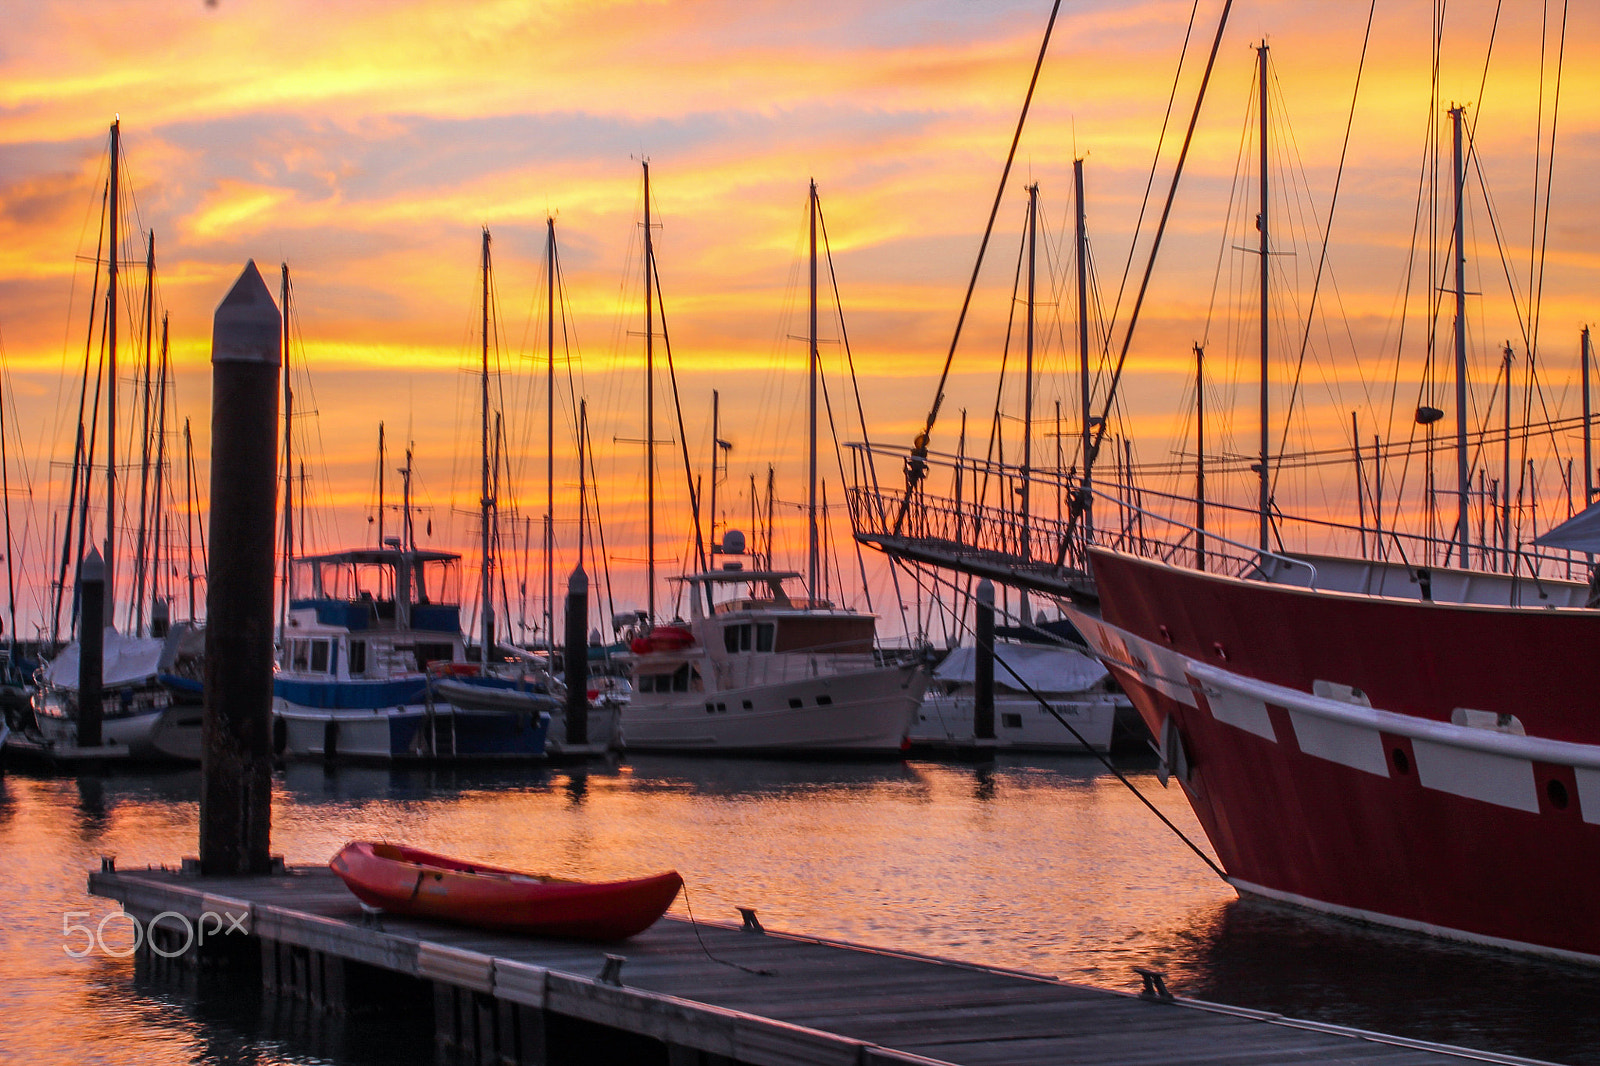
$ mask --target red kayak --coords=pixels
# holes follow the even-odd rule
[[[405,846],[370,842],[350,842],[332,859],[330,866],[361,901],[397,914],[446,920],[479,927],[594,940],[621,940],[643,931],[660,918],[675,899],[684,882],[676,870],[634,880],[595,883],[566,880],[458,860]]]

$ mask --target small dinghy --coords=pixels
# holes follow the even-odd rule
[[[663,915],[682,887],[683,880],[675,870],[640,879],[610,882],[580,882],[472,863],[401,845],[358,841],[347,844],[329,864],[361,901],[396,914],[445,920],[480,927],[552,936],[611,941],[627,938],[645,930]]]

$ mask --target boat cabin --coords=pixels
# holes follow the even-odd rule
[[[296,559],[296,588],[310,593],[293,599],[281,642],[280,670],[297,676],[341,680],[388,677],[425,670],[431,661],[457,661],[464,657],[459,604],[459,554],[437,551],[405,550],[394,546],[353,550]]]
[[[684,576],[683,580],[691,586],[691,623],[707,645],[720,648],[725,654],[758,653],[802,653],[873,654],[876,617],[810,598],[797,586],[801,575],[792,571],[750,571],[726,569]]]

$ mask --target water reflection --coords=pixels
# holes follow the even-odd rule
[[[882,789],[918,785],[922,779],[912,764],[902,761],[861,760],[836,762],[790,759],[702,759],[664,755],[632,755],[621,771],[633,779],[635,788],[651,791],[687,791],[699,795],[731,799],[833,793],[877,792]]]
[[[696,917],[733,921],[736,906],[754,906],[769,927],[1043,972],[1131,991],[1134,965],[1161,967],[1181,994],[1354,1026],[1577,1063],[1600,1063],[1599,974],[1370,929],[1237,898],[1092,758],[999,756],[993,763],[735,761],[649,756],[592,768],[369,768],[290,764],[274,780],[273,849],[295,863],[325,862],[347,839],[391,839],[524,868],[600,880],[676,867],[684,876]],[[432,1062],[426,1009],[396,1019],[319,1020],[243,985],[210,982],[190,994],[135,979],[129,960],[63,955],[63,913],[85,912],[91,925],[115,907],[84,895],[84,874],[111,852],[123,868],[176,861],[196,848],[198,775],[189,773],[83,780],[13,776],[0,779],[0,852],[8,857],[8,878],[0,880],[1,1049],[22,1060],[139,1059],[156,1063]],[[1161,789],[1147,765],[1126,772],[1185,832],[1198,833],[1180,793]]]
[[[1163,950],[1164,963],[1183,994],[1338,1024],[1359,1014],[1361,1027],[1404,1034],[1423,1024],[1429,1039],[1562,1062],[1600,1062],[1600,972],[1338,919],[1252,898],[1229,901],[1208,918],[1182,930]]]

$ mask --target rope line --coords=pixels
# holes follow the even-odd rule
[[[770,970],[748,967],[732,961],[720,958],[712,954],[701,936],[698,922],[694,917],[690,903],[687,882],[681,888],[686,909],[689,915],[689,921],[701,948],[707,958],[714,962],[735,968],[753,975],[764,976],[773,976],[774,972]]]

